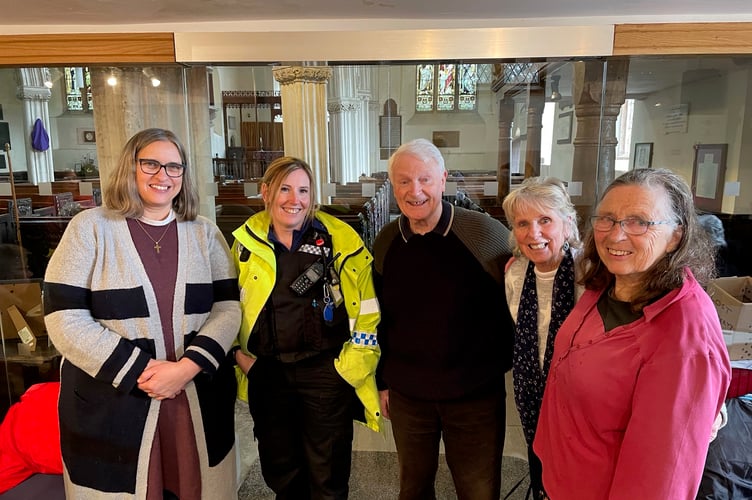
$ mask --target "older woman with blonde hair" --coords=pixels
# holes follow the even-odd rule
[[[561,324],[583,291],[582,287],[576,285],[576,261],[580,244],[577,223],[577,215],[562,181],[551,177],[530,177],[506,197],[503,203],[503,209],[511,230],[510,238],[515,256],[507,265],[505,276],[507,302],[516,325],[513,370],[515,399],[527,444],[532,493],[535,499],[545,498],[541,477],[541,465],[532,448],[542,398],[552,354],[555,336]]]

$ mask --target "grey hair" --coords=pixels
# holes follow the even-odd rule
[[[433,161],[439,167],[442,172],[446,171],[444,159],[439,149],[433,143],[426,139],[422,138],[418,138],[403,144],[396,150],[390,158],[388,164],[388,175],[392,179],[393,171],[393,166],[396,158],[402,155],[409,155],[420,159],[425,162]]]
[[[725,237],[725,231],[721,220],[716,216],[712,214],[703,214],[698,216],[698,221],[700,225],[708,234],[714,245],[719,248],[728,246]]]
[[[665,197],[669,212],[665,216],[683,230],[677,248],[658,261],[644,274],[641,292],[632,302],[632,310],[639,311],[656,297],[670,290],[681,287],[685,278],[685,268],[689,268],[699,284],[705,285],[715,277],[715,254],[709,235],[699,224],[695,209],[691,190],[685,180],[679,175],[667,169],[652,169],[648,168],[631,170],[617,178],[609,185],[601,196],[600,201],[613,189],[620,186],[660,187],[658,196]],[[613,282],[614,277],[602,262],[596,248],[591,226],[588,231],[584,240],[583,264],[584,270],[583,282],[586,288],[597,290],[604,289]]]

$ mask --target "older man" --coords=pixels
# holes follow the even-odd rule
[[[500,494],[501,466],[505,427],[505,403],[504,372],[511,368],[513,323],[505,306],[503,268],[509,254],[509,232],[502,224],[485,214],[456,207],[442,200],[447,174],[441,152],[426,139],[416,139],[401,146],[389,160],[389,177],[402,215],[379,232],[374,247],[376,288],[382,312],[379,334],[382,351],[379,375],[382,414],[391,419],[400,466],[400,499],[433,499],[440,441],[444,440],[446,457],[459,499],[497,500]]]

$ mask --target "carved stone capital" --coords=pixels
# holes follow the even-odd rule
[[[287,66],[273,69],[273,77],[282,85],[287,85],[295,83],[326,83],[332,77],[333,71],[331,67],[303,66]]]
[[[43,87],[19,86],[17,89],[17,96],[19,99],[31,101],[49,101],[51,98],[51,92],[49,88]]]

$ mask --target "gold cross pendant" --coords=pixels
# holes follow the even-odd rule
[[[160,247],[159,242],[155,242],[155,244],[154,248],[159,255],[161,247],[161,245]]]

